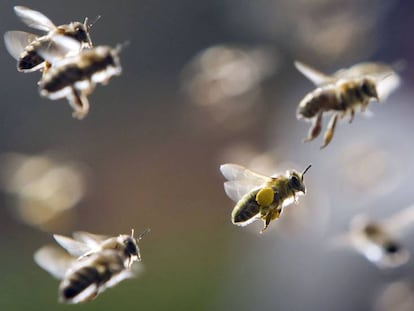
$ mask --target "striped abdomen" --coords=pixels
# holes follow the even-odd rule
[[[235,207],[232,212],[231,219],[234,224],[242,224],[246,222],[246,224],[253,220],[256,215],[260,213],[260,207],[256,200],[256,195],[258,191],[253,191],[240,201]]]
[[[45,60],[37,52],[40,47],[45,45],[50,39],[46,37],[40,37],[28,45],[21,54],[17,64],[17,71],[29,71],[36,70],[36,67],[42,64]]]
[[[328,87],[323,87],[319,88],[312,92],[307,95],[300,103],[297,110],[297,116],[300,118],[311,118],[317,115],[320,111],[339,110],[343,109],[342,101],[338,98],[336,90],[332,85]]]
[[[77,82],[88,80],[93,80],[93,75],[104,72],[109,68],[117,66],[113,57],[109,52],[104,55],[99,54],[92,50],[84,50],[76,57],[74,57],[72,61],[60,66],[53,67],[47,74],[41,82],[40,85],[41,92],[48,94],[58,92],[67,87],[72,87]]]
[[[70,271],[63,280],[59,288],[59,292],[60,300],[64,302],[80,302],[92,299],[98,294],[101,287],[105,285],[111,278],[125,270],[124,258],[117,252],[112,250],[105,250],[75,262],[75,266]],[[77,298],[87,289],[91,286],[94,286],[93,291],[78,301]]]

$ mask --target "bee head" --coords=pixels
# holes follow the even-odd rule
[[[133,228],[130,236],[124,235],[126,236],[122,236],[123,240],[122,241],[125,247],[125,252],[130,258],[131,256],[131,261],[141,261],[140,250],[139,252],[138,242],[142,239],[144,235],[150,231],[150,229],[147,229],[143,232],[136,238],[134,236],[134,230]]]
[[[366,95],[371,98],[374,98],[378,100],[378,95],[375,82],[373,80],[365,78],[365,79],[362,80],[361,87],[362,92]]]
[[[302,173],[299,173],[295,171],[292,171],[290,174],[288,183],[290,188],[296,192],[301,191],[299,192],[305,193],[306,191],[303,179],[304,174],[308,171],[311,166],[310,164]]]
[[[62,26],[58,26],[63,30],[63,34],[76,40],[81,43],[83,47],[90,48],[92,47],[92,44],[90,36],[88,31],[89,25],[84,23],[77,22],[73,22],[68,25]],[[86,18],[85,23],[87,20]]]

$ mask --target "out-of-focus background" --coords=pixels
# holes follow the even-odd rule
[[[113,235],[152,228],[141,244],[143,271],[139,277],[122,283],[79,308],[88,310],[398,310],[392,299],[405,302],[399,310],[414,310],[412,296],[414,276],[414,261],[394,270],[381,270],[350,249],[332,247],[331,239],[346,232],[353,215],[364,214],[375,219],[386,219],[414,202],[412,187],[414,146],[412,142],[414,106],[412,101],[414,41],[412,37],[414,5],[408,1],[283,0],[143,1],[33,1],[17,2],[3,0],[0,6],[0,31],[21,30],[37,33],[24,25],[13,13],[13,5],[24,5],[44,13],[57,24],[102,15],[90,32],[95,45],[131,42],[120,54],[124,73],[104,87],[98,86],[90,97],[91,109],[86,119],[79,121],[71,117],[72,111],[65,100],[51,101],[38,95],[37,83],[40,73],[24,74],[16,72],[16,64],[3,45],[0,51],[1,76],[0,135],[1,168],[0,221],[1,271],[0,310],[62,310],[70,308],[57,303],[58,282],[34,264],[33,253],[44,244],[53,243],[51,232],[68,235],[77,230]],[[383,103],[370,105],[373,117],[356,116],[353,123],[339,122],[333,142],[320,152],[321,138],[303,145],[309,124],[295,119],[297,103],[315,87],[293,67],[294,60],[300,60],[327,73],[364,61],[405,62],[402,86]],[[289,206],[262,236],[258,233],[262,224],[257,222],[245,228],[236,227],[229,222],[233,203],[225,194],[219,164],[233,161],[266,174],[290,168],[300,170],[313,163],[305,178],[308,194],[296,205]],[[408,231],[402,241],[410,251],[414,251],[414,233]],[[402,282],[391,288],[386,287],[392,282]]]

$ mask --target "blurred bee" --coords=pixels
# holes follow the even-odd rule
[[[303,180],[303,176],[311,166],[310,164],[301,174],[295,171],[287,171],[285,175],[270,177],[253,172],[240,165],[234,164],[225,164],[220,166],[221,173],[228,181],[224,183],[224,188],[227,195],[237,203],[232,212],[231,217],[232,223],[240,226],[244,226],[253,222],[258,219],[262,219],[264,223],[264,227],[259,233],[263,233],[271,221],[279,217],[284,207],[296,201],[296,195],[305,194],[305,186]]]
[[[74,110],[73,117],[79,119],[83,119],[87,114],[89,110],[89,103],[87,96],[92,93],[97,83],[107,84],[112,76],[119,76],[122,71],[119,56],[122,46],[120,45],[114,49],[108,46],[100,46],[83,50],[76,55],[61,59],[49,49],[39,50],[39,53],[48,61],[50,60],[54,65],[51,69],[47,71],[43,77],[39,82],[39,91],[42,96],[47,97],[52,100],[67,98],[71,106]],[[53,38],[59,46],[69,46],[79,44],[75,40],[66,38],[62,36]]]
[[[340,245],[350,246],[380,268],[393,268],[405,264],[408,260],[410,255],[408,251],[402,244],[399,238],[406,229],[414,223],[414,207],[410,207],[405,209],[384,221],[376,221],[370,220],[361,215],[356,216],[351,222],[350,231],[344,235],[338,237],[333,241]]]
[[[317,88],[305,96],[300,103],[297,110],[297,119],[312,119],[312,124],[305,142],[313,140],[320,134],[322,126],[322,117],[325,112],[332,112],[332,116],[325,132],[323,148],[329,144],[333,137],[338,118],[343,118],[349,115],[349,124],[353,121],[355,112],[358,108],[362,113],[366,110],[369,103],[373,100],[385,99],[399,84],[400,80],[394,69],[387,65],[376,63],[364,63],[358,64],[348,69],[339,71],[330,76],[324,74],[296,60],[295,65],[297,69],[314,83],[316,84]]]
[[[138,238],[134,238],[134,229],[130,235],[120,235],[117,237],[106,237],[85,232],[74,232],[74,239],[58,235],[54,235],[55,240],[69,253],[53,246],[44,246],[35,253],[34,259],[37,264],[57,278],[62,280],[59,287],[59,301],[65,303],[70,303],[74,304],[89,301],[93,299],[104,290],[117,284],[123,280],[133,277],[135,274],[131,267],[135,261],[141,261],[140,251],[137,244],[150,229],[146,229]]]
[[[86,18],[83,24],[79,22],[72,22],[68,24],[57,26],[47,17],[43,14],[39,12],[23,6],[15,6],[14,10],[17,16],[28,26],[48,33],[45,35],[41,36],[21,31],[9,31],[5,33],[4,38],[5,44],[8,51],[17,61],[17,70],[23,72],[32,72],[41,69],[48,69],[51,65],[49,61],[45,63],[45,59],[38,53],[39,49],[52,49],[60,53],[62,58],[71,52],[75,54],[79,51],[79,48],[92,48],[92,42],[89,34],[89,30],[93,24],[88,24],[88,18]],[[69,50],[62,49],[58,46],[54,45],[52,39],[58,35],[65,36],[74,39],[80,43],[78,50]]]

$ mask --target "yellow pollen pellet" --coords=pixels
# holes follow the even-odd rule
[[[257,195],[256,196],[256,202],[261,206],[268,206],[273,203],[274,197],[274,192],[272,188],[270,187],[265,187],[258,191]]]

